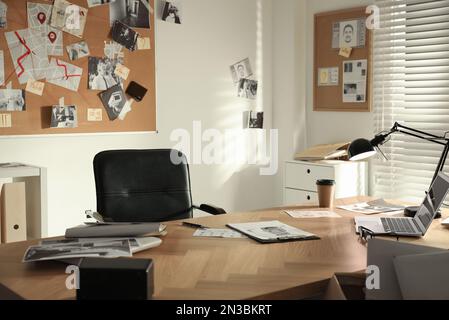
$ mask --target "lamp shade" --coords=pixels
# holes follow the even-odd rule
[[[350,160],[352,161],[356,161],[366,159],[373,156],[377,153],[374,147],[371,143],[371,142],[365,139],[358,139],[356,140],[350,144],[348,151],[348,155]]]

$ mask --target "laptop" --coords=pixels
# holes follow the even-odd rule
[[[408,236],[409,237],[420,237],[424,236],[431,224],[449,191],[449,177],[443,173],[439,173],[426,196],[417,213],[414,218],[402,217],[355,217],[356,232],[359,233],[360,227],[367,229],[375,235]]]

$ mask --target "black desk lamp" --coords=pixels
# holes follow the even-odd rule
[[[375,136],[374,140],[358,139],[351,143],[348,150],[349,159],[352,161],[356,161],[366,159],[375,155],[378,151],[386,158],[381,149],[380,146],[385,144],[393,133],[401,133],[438,144],[444,146],[444,149],[432,180],[432,185],[441,170],[443,171],[449,151],[449,139],[446,134],[445,136],[438,136],[414,129],[395,123],[392,129],[388,132],[383,132]],[[414,217],[420,207],[409,207],[404,210],[405,216]],[[438,214],[436,218],[440,218],[442,214]]]

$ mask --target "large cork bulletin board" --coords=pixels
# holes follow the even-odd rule
[[[111,122],[99,97],[100,91],[88,90],[88,56],[71,62],[65,46],[85,40],[89,47],[91,56],[104,57],[105,41],[112,41],[111,32],[109,4],[88,8],[87,0],[71,0],[70,2],[88,9],[87,21],[84,33],[81,39],[65,32],[63,34],[64,55],[56,58],[82,68],[83,72],[78,92],[74,92],[64,88],[45,82],[45,88],[42,96],[26,92],[26,111],[18,112],[11,112],[12,122],[12,128],[0,128],[0,136],[70,134],[127,132],[145,132],[156,131],[155,60],[154,19],[154,0],[150,0],[150,29],[134,28],[142,37],[150,37],[151,49],[131,51],[124,48],[124,63],[131,71],[123,86],[125,90],[130,82],[134,81],[149,90],[142,102],[133,102],[132,109],[123,121],[118,119]],[[27,28],[27,2],[53,4],[53,1],[2,0],[8,7],[7,16],[8,24],[6,29],[0,29],[0,48],[4,53],[5,75],[5,84],[11,81],[13,89],[25,89],[26,85],[20,85],[16,73],[4,33]],[[64,97],[65,105],[73,105],[77,106],[78,128],[50,128],[52,106],[58,105],[60,97]],[[87,108],[102,108],[103,114],[101,122],[87,122]],[[127,0],[117,0],[123,3]]]

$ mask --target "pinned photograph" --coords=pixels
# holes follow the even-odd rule
[[[350,48],[361,48],[365,47],[366,39],[366,18],[360,18],[360,19],[341,21],[333,23],[332,38],[332,49]]]
[[[246,79],[241,79],[238,86],[238,97],[243,98],[245,98],[255,100],[257,97],[258,85],[258,81],[254,80]]]
[[[89,47],[88,46],[87,42],[83,41],[81,42],[69,45],[66,48],[69,57],[71,61],[73,61],[90,55]]]
[[[113,60],[106,58],[93,57],[89,57],[88,68],[89,75],[88,80],[88,86],[90,90],[98,90],[103,91],[108,89],[118,84],[121,85],[123,80],[115,74],[116,67],[120,62],[117,60]]]
[[[120,44],[129,50],[132,51],[136,50],[137,45],[138,33],[135,31],[130,27],[119,21],[116,21],[113,26],[112,29],[112,36],[113,40]]]
[[[6,29],[7,27],[7,11],[8,7],[4,2],[0,0],[0,29]]]
[[[109,4],[114,2],[117,0],[87,0],[89,8],[104,5]]]
[[[114,21],[119,21],[128,26],[135,28],[143,28],[150,29],[150,5],[148,0],[120,0],[114,2],[110,4],[110,22],[111,26],[116,22]]]
[[[238,83],[241,79],[245,79],[253,75],[253,74],[249,58],[247,58],[243,60],[238,62],[230,67],[231,71],[231,73],[234,83]]]
[[[119,116],[123,109],[127,101],[125,93],[120,85],[117,85],[105,91],[100,94],[100,97],[105,108],[111,121],[116,120]]]
[[[0,89],[0,112],[6,111],[10,112],[19,111],[26,111],[25,91],[20,89]]]
[[[77,111],[75,106],[54,106],[52,109],[51,128],[75,128],[78,126],[77,115]]]
[[[162,20],[171,23],[177,24],[181,24],[182,23],[181,19],[182,13],[181,1],[171,0],[173,1],[166,1],[163,13]]]

